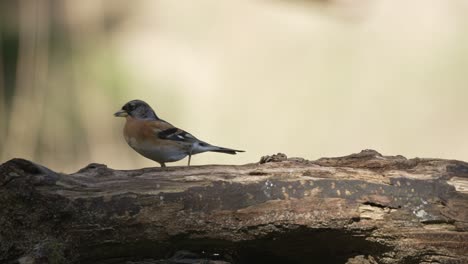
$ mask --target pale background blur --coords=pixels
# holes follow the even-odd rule
[[[309,159],[350,154],[370,147],[384,154],[468,160],[468,0],[340,0],[328,1],[236,0],[158,1],[88,0],[84,1],[32,0],[9,1],[1,0],[0,8],[0,163],[15,157],[30,159],[58,171],[73,172],[91,162],[105,163],[114,168],[127,169],[158,165],[140,156],[128,147],[122,136],[123,119],[113,117],[113,113],[130,99],[143,99],[153,106],[160,117],[210,143],[247,150],[236,156],[213,153],[196,155],[192,164],[241,164],[259,161],[260,156],[280,152]],[[169,165],[186,165],[186,159]]]

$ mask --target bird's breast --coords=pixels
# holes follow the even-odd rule
[[[145,121],[141,121],[133,119],[128,119],[124,128],[124,137],[129,146],[137,152],[145,157],[158,162],[168,162],[180,160],[187,156],[188,153],[186,145],[172,140],[163,140],[158,137],[153,127]]]
[[[125,136],[124,136],[126,141],[130,147],[135,148],[139,147],[138,146],[138,143],[136,138],[135,137]]]

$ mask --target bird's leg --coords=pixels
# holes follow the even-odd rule
[[[190,149],[189,153],[188,154],[189,158],[188,159],[188,166],[190,166],[191,158],[193,147],[193,145]]]
[[[161,167],[166,167],[165,163],[161,162],[163,163],[160,163]]]

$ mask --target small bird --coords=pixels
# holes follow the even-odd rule
[[[120,111],[116,112],[113,116],[120,117],[126,117],[126,122],[124,128],[124,136],[126,141],[130,147],[143,156],[159,163],[162,167],[166,167],[165,163],[178,161],[188,156],[188,166],[190,166],[191,156],[197,154],[209,151],[233,154],[245,151],[215,146],[198,139],[186,131],[182,130],[159,118],[151,107],[145,102],[141,100],[132,100],[125,104]]]

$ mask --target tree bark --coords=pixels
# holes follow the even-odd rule
[[[277,155],[263,157],[261,162],[237,166],[212,165],[186,167],[148,168],[126,171],[110,169],[101,164],[91,164],[74,174],[56,173],[44,167],[22,159],[14,159],[0,165],[0,263],[468,263],[468,164],[462,161],[434,159],[407,159],[402,156],[384,156],[372,150],[365,150],[360,153],[338,158],[324,158],[314,161]]]

